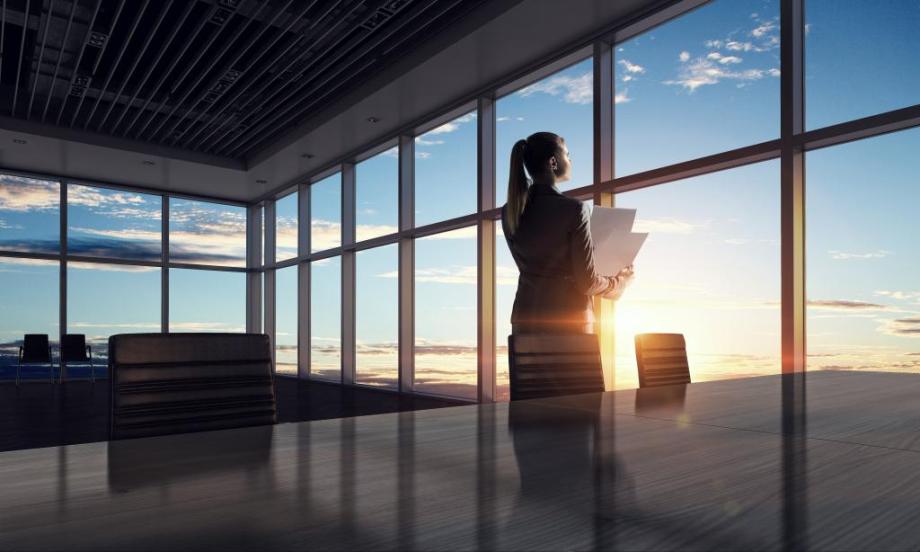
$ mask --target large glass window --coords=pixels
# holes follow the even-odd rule
[[[169,269],[169,332],[245,332],[245,319],[246,273],[209,270]]]
[[[341,261],[340,257],[312,261],[310,279],[311,286],[310,295],[311,299],[310,308],[311,323],[310,328],[311,338],[310,361],[312,378],[341,381],[341,275]]]
[[[920,128],[810,152],[806,158],[807,318],[808,369],[841,369],[920,372],[920,243],[916,238],[920,231],[916,211],[920,198],[917,177],[920,172]]]
[[[59,333],[59,282],[60,268],[58,262],[27,259],[7,258],[0,258],[0,310],[3,314],[0,318],[0,380],[14,379],[18,360],[19,349],[25,334],[48,334],[50,342],[57,344]],[[48,372],[46,368],[23,370],[23,378],[36,377],[47,378]]]
[[[807,0],[805,4],[806,14],[806,122],[809,130],[920,103],[920,65],[917,61],[917,53],[920,49],[920,3],[907,0]]]
[[[434,128],[415,138],[415,224],[419,226],[453,218],[475,212],[477,208],[477,137],[476,112],[473,111]]]
[[[276,201],[276,223],[275,227],[276,237],[276,261],[281,261],[298,256],[298,193],[294,192]]]
[[[779,138],[779,0],[717,0],[616,46],[614,51],[616,150],[616,175],[621,176]]]
[[[170,248],[170,258],[172,262],[223,266],[246,267],[246,215],[245,208],[215,203],[183,199],[171,198],[169,212]]]
[[[298,268],[296,265],[277,270],[275,278],[276,307],[275,314],[275,347],[276,373],[296,376],[298,372]]]
[[[422,392],[475,399],[477,395],[477,258],[476,227],[472,226],[415,240],[415,389]]]
[[[124,333],[144,333],[161,331],[161,268],[155,268],[125,265],[70,262],[67,266],[68,289],[67,294],[67,333],[82,333],[86,335],[87,343],[93,347],[94,356],[104,362],[107,357],[107,340],[110,335]]]
[[[496,205],[503,205],[506,200],[510,153],[515,142],[539,131],[554,132],[565,139],[572,163],[571,179],[558,187],[563,190],[589,185],[593,183],[593,65],[589,58],[499,99],[496,104]]]
[[[79,185],[69,184],[67,193],[68,223],[67,237],[69,254],[87,256],[116,258],[157,262],[161,260],[162,244],[162,196]]]
[[[398,348],[398,247],[394,244],[356,253],[356,382],[363,384],[396,388],[398,384],[399,363]]]
[[[60,184],[57,182],[10,175],[0,174],[0,250],[34,253],[58,253],[60,249]]]
[[[617,206],[638,209],[634,230],[650,233],[636,260],[636,280],[617,303],[615,318],[616,344],[615,387],[638,387],[634,342],[636,333],[678,332],[685,335],[692,381],[703,381],[780,373],[780,264],[779,161],[767,162],[620,194],[616,198]]]
[[[383,235],[395,233],[398,227],[398,147],[394,147],[355,165],[356,191],[356,240],[361,241]]]
[[[342,212],[341,197],[341,174],[337,173],[311,185],[311,202],[310,206],[311,214],[311,251],[320,251],[337,247],[341,245],[341,216]]]

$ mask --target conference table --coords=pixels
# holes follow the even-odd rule
[[[774,376],[379,415],[7,452],[0,454],[0,550],[260,549],[363,550],[803,549],[920,549],[920,374],[820,371],[787,376]]]

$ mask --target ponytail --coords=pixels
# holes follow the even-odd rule
[[[524,156],[524,150],[528,143],[524,140],[519,140],[513,146],[510,159],[510,169],[507,196],[507,203],[505,211],[506,222],[512,235],[516,232],[526,204],[530,182],[525,171]]]

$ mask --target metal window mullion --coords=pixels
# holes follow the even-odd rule
[[[400,392],[411,393],[414,389],[415,349],[414,252],[414,239],[408,236],[398,239],[398,386]],[[411,231],[415,225],[415,194],[414,167],[415,145],[414,137],[409,135],[400,136],[399,151],[399,177],[398,190],[399,202],[398,223],[400,232]]]
[[[252,205],[247,208],[247,266],[246,303],[247,307],[246,314],[246,331],[250,333],[262,333],[262,274],[261,270],[262,260],[262,205]]]
[[[264,271],[264,323],[264,331],[270,338],[273,366],[275,370],[276,326],[276,320],[275,316],[276,310],[276,270],[272,268]],[[275,234],[276,226],[276,207],[274,199],[266,202],[264,209],[265,226],[264,237],[264,259],[270,259],[274,260],[276,252]]]
[[[477,296],[478,396],[479,402],[493,402],[496,396],[496,328],[495,311],[496,289],[496,268],[495,245],[496,221],[490,218],[480,218],[478,225],[477,265],[478,269],[477,282]],[[493,97],[480,97],[477,102],[477,180],[478,212],[484,212],[495,208],[496,185],[495,164],[495,140],[496,130],[495,103]]]
[[[169,264],[170,260],[169,251],[169,196],[165,194],[161,196],[162,205],[161,208],[161,256],[163,264],[161,270],[161,333],[169,333]]]
[[[68,289],[67,266],[68,246],[67,248],[68,222],[67,212],[68,194],[67,184],[64,180],[60,182],[59,231],[60,271],[59,280],[59,340],[67,331],[67,301]]]
[[[615,167],[614,162],[614,123],[615,109],[614,105],[613,44],[605,41],[599,41],[594,44],[593,61],[593,164],[594,183],[599,183],[614,180]],[[615,301],[598,298],[595,303],[596,331],[599,335],[602,363],[606,390],[613,389],[615,384],[616,364]],[[613,192],[596,189],[593,195],[593,203],[598,206],[611,207],[615,206],[615,196]]]
[[[355,243],[356,235],[356,172],[354,163],[345,163],[342,168],[342,245],[349,249],[343,250],[341,263],[341,380],[343,384],[352,385],[356,382],[355,358],[355,251],[349,247]]]
[[[310,327],[310,286],[311,266],[310,262],[298,262],[298,308],[297,312],[298,328],[298,378],[305,379],[310,377],[311,358]],[[311,190],[309,182],[299,184],[298,193],[298,257],[302,258],[309,255],[311,248]]]

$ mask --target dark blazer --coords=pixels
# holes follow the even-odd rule
[[[505,218],[506,205],[502,207],[502,225],[507,244],[520,272],[511,320],[513,333],[594,333],[593,296],[616,289],[617,278],[599,275],[595,269],[594,246],[590,232],[590,207],[575,199],[564,196],[554,186],[531,185],[527,202],[515,235],[511,236]]]

